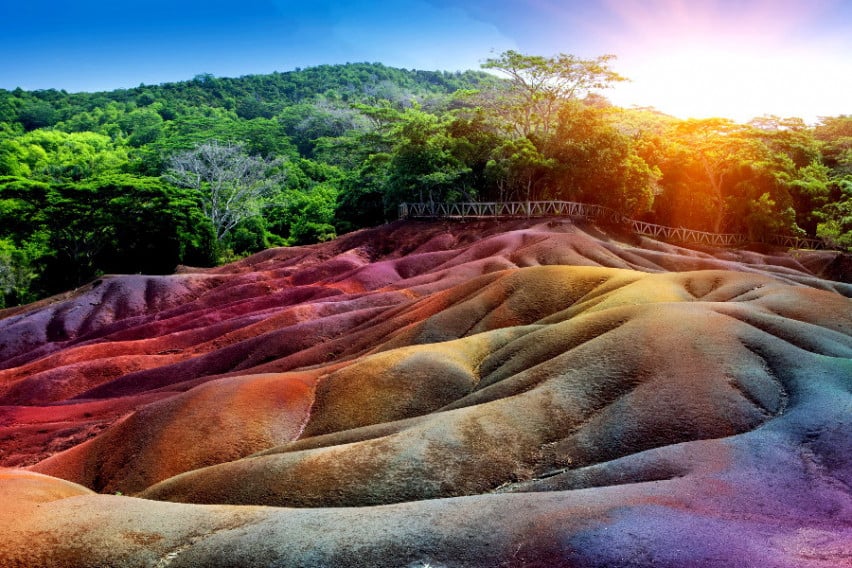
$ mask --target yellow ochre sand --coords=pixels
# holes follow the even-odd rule
[[[852,286],[843,281],[845,257],[825,252],[697,251],[644,239],[608,235],[592,225],[520,220],[511,222],[397,223],[310,247],[274,249],[216,270],[184,270],[172,277],[111,277],[58,303],[44,304],[0,318],[0,461],[13,469],[0,470],[0,566],[725,566],[834,567],[852,564]]]

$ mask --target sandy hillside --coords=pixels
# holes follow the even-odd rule
[[[830,252],[693,250],[638,237],[616,236],[562,219],[505,222],[400,222],[310,247],[274,249],[213,270],[182,269],[176,276],[106,276],[65,299],[0,313],[0,467],[0,566],[184,567],[211,566],[697,567],[830,568],[852,566],[852,289],[849,258]]]

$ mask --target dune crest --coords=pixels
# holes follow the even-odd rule
[[[0,466],[0,493],[8,507],[0,516],[0,565],[23,566],[227,566],[718,566],[836,567],[852,561],[852,284],[838,279],[839,253],[694,250],[640,238],[608,234],[593,225],[560,220],[516,220],[507,222],[399,222],[309,247],[273,249],[213,270],[186,270],[169,277],[115,276],[58,303],[33,307],[0,320]]]

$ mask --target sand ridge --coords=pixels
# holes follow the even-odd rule
[[[0,320],[0,463],[21,469],[0,470],[0,492],[10,507],[0,517],[0,565],[21,566],[716,566],[839,566],[852,561],[852,299],[852,284],[822,277],[837,263],[838,253],[696,250],[613,233],[564,220],[396,223],[311,247],[272,249],[212,271],[185,269],[170,277],[113,276],[62,301],[18,312]]]

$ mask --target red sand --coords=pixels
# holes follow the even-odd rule
[[[112,276],[57,303],[37,305],[0,319],[0,464],[43,474],[1,469],[0,566],[262,565],[665,566],[839,566],[850,563],[852,457],[852,284],[823,278],[840,266],[838,254],[692,250],[643,239],[624,239],[563,220],[504,222],[397,223],[309,247],[270,250],[221,268],[162,277]],[[90,490],[145,498],[98,496]]]

